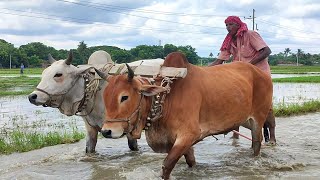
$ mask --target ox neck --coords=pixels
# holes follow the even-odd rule
[[[89,74],[87,73],[83,75],[82,76],[84,80],[84,93],[77,110],[75,115],[83,116],[87,116],[88,115],[92,112],[94,107],[94,103],[96,95],[95,95],[98,89],[99,84],[99,80],[95,79],[94,79],[90,81]],[[88,103],[90,99],[93,99],[93,103],[91,103],[91,107],[89,110],[87,107]],[[86,110],[86,113],[80,113],[84,110]]]
[[[165,87],[169,90],[155,95],[151,97],[151,105],[146,122],[145,128],[143,129],[148,130],[152,123],[158,120],[163,117],[163,112],[165,99],[167,95],[170,91],[170,86],[175,78],[170,78],[166,77],[161,80],[161,84],[159,84],[163,87]]]

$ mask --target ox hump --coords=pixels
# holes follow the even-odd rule
[[[163,66],[169,67],[182,68],[187,68],[188,64],[189,64],[186,57],[183,53],[179,52],[173,52],[167,55],[163,64]]]

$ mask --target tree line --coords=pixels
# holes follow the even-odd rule
[[[127,63],[138,60],[145,59],[165,58],[169,53],[179,51],[185,54],[190,63],[198,65],[206,65],[216,59],[210,52],[210,57],[202,57],[198,56],[195,48],[190,45],[184,46],[176,46],[172,44],[165,44],[164,46],[148,45],[140,45],[128,50],[123,49],[113,46],[98,46],[88,47],[83,40],[78,45],[77,49],[71,49],[74,56],[73,64],[77,65],[82,64],[86,64],[89,57],[94,51],[103,50],[109,53],[114,61],[118,63]],[[4,40],[0,39],[0,67],[5,68],[9,68],[11,63],[11,67],[20,67],[21,62],[27,67],[41,67],[46,65],[49,53],[56,59],[65,59],[69,51],[63,49],[57,50],[54,48],[39,42],[32,42],[25,45],[15,48],[14,45]],[[269,60],[270,65],[285,64],[294,64],[298,61],[299,64],[308,65],[318,65],[320,62],[320,54],[315,54],[305,53],[299,48],[297,53],[292,53],[288,47],[284,51],[274,55],[270,55]]]
[[[176,46],[172,44],[166,44],[163,46],[156,46],[140,45],[136,47],[129,50],[122,49],[114,46],[98,46],[88,47],[82,40],[76,49],[71,49],[74,57],[73,64],[76,65],[82,64],[86,64],[89,57],[92,53],[98,50],[103,50],[111,54],[112,59],[118,63],[127,63],[138,60],[145,59],[149,59],[164,58],[168,53],[179,51],[185,54],[189,62],[193,64],[198,64],[198,61],[200,58],[195,51],[195,48],[189,45],[185,46]],[[48,63],[48,55],[49,53],[57,60],[66,58],[68,54],[69,50],[57,50],[53,47],[47,46],[39,42],[35,42],[29,43],[25,45],[21,45],[19,48],[15,48],[14,45],[5,41],[0,39],[0,67],[6,68],[10,67],[10,58],[11,60],[11,67],[20,67],[21,62],[27,67],[39,67],[43,66]]]

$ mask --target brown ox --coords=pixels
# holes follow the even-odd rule
[[[145,132],[147,141],[150,147],[157,152],[167,152],[168,154],[163,163],[162,172],[162,178],[169,179],[170,173],[181,156],[184,155],[187,163],[190,167],[195,165],[194,151],[192,146],[206,137],[212,135],[220,134],[228,132],[241,125],[251,129],[252,139],[252,148],[256,157],[260,152],[262,137],[262,128],[264,124],[272,103],[273,88],[271,78],[259,69],[249,63],[237,62],[224,65],[208,67],[199,67],[188,63],[184,55],[180,53],[171,53],[167,57],[163,65],[173,67],[186,67],[188,71],[187,76],[182,79],[176,79],[171,85],[171,89],[168,94],[168,88],[159,85],[162,79],[156,80],[156,85],[151,85],[146,78],[134,77],[133,71],[129,71],[128,75],[108,76],[105,78],[109,83],[104,92],[104,98],[107,114],[102,130],[102,134],[106,137],[113,138],[118,138],[126,133],[130,133],[135,138],[140,138],[142,130],[147,127]],[[152,116],[152,111],[155,107],[152,98],[162,97],[166,93],[165,102],[157,104],[163,105],[162,117],[153,121],[148,120],[148,116]]]

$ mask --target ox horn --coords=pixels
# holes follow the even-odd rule
[[[69,52],[69,56],[68,57],[65,61],[66,64],[69,65],[71,64],[73,58],[73,54],[71,50]]]
[[[131,82],[134,76],[134,72],[127,63],[126,64],[128,71],[128,82]]]
[[[109,74],[107,73],[105,73],[95,68],[94,68],[97,73],[102,79],[107,80],[107,78]]]
[[[48,56],[48,60],[50,64],[54,63],[56,61],[49,52]]]

